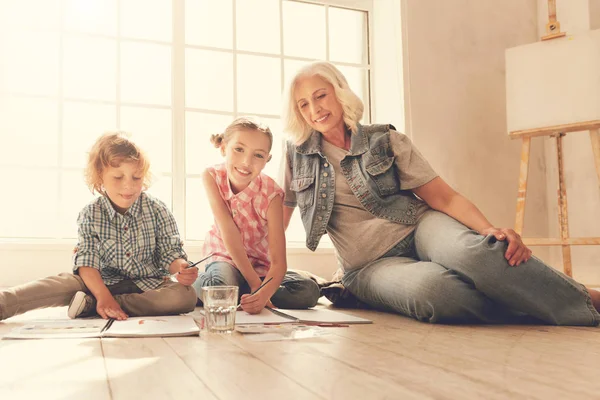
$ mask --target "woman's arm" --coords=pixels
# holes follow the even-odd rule
[[[521,263],[527,261],[531,256],[531,250],[526,247],[522,242],[520,237],[514,230],[505,228],[496,228],[491,224],[477,207],[470,201],[454,190],[439,176],[427,183],[414,189],[413,192],[426,202],[429,206],[452,217],[466,226],[474,230],[483,235],[493,235],[499,240],[507,240],[509,244],[505,256],[511,266],[517,266]]]
[[[271,200],[267,213],[269,251],[271,260],[271,265],[268,273],[264,279],[265,282],[272,277],[272,281],[267,284],[256,295],[243,295],[241,299],[242,308],[249,313],[259,313],[266,305],[270,305],[270,299],[279,287],[287,271],[286,246],[286,242],[283,221],[283,204],[281,196],[278,195]]]
[[[205,170],[202,176],[203,182],[215,220],[222,235],[225,246],[237,268],[244,277],[253,291],[260,286],[261,282],[260,278],[254,269],[249,260],[243,244],[242,238],[238,228],[235,223],[229,209],[220,194],[216,182],[208,170]]]

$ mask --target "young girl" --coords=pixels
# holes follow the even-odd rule
[[[283,210],[282,200],[283,192],[273,180],[261,172],[271,157],[270,153],[273,141],[272,134],[268,127],[251,118],[243,117],[235,120],[228,126],[223,134],[213,135],[210,140],[225,158],[225,163],[207,168],[203,174],[203,181],[216,222],[205,238],[204,253],[214,255],[207,261],[205,272],[200,274],[194,285],[200,298],[202,286],[238,285],[242,294],[240,305],[248,313],[259,313],[265,306],[285,308],[306,308],[314,306],[320,296],[318,284],[291,271],[286,273],[287,269],[284,228],[282,220]],[[262,281],[267,282],[261,290],[252,295],[261,285]]]
[[[107,133],[99,138],[90,151],[86,172],[86,179],[90,190],[101,194],[80,212],[78,219],[78,240],[73,259],[73,273],[64,273],[0,291],[0,320],[35,309],[69,305],[68,314],[70,318],[90,316],[97,312],[103,319],[112,318],[123,320],[130,316],[146,316],[185,313],[195,309],[196,295],[192,285],[197,277],[197,268],[184,269],[188,264],[174,217],[164,203],[143,192],[149,185],[149,163],[147,157],[135,144],[119,133]],[[176,274],[177,283],[169,279],[170,274]]]

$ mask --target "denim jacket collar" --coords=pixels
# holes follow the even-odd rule
[[[312,154],[322,154],[322,134],[317,131],[313,131],[309,139],[296,147],[296,151],[301,154],[307,155]],[[349,155],[360,155],[366,152],[369,148],[367,136],[363,131],[363,127],[361,124],[357,124],[357,133],[350,135],[351,142]]]

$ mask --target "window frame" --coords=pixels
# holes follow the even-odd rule
[[[74,244],[73,239],[48,239],[2,238],[0,242],[0,264],[12,266],[0,285],[12,285],[47,274],[71,269],[69,262]],[[386,90],[380,90],[385,84],[384,80],[379,81],[373,77],[379,55],[394,47],[405,46],[402,42],[394,41],[398,38],[387,38],[382,40],[389,42],[384,45],[381,38],[375,43],[373,34],[377,32],[373,0],[299,0],[299,2],[367,11],[367,42],[369,58],[367,71],[369,103],[364,105],[367,111],[365,120],[367,124],[371,118],[377,120],[377,114],[373,111],[375,103],[383,101],[375,95]],[[185,172],[185,163],[176,160],[183,160],[185,155],[185,95],[172,97],[172,177],[172,210],[179,223],[180,232],[184,238],[187,225],[185,207],[185,182],[188,177]],[[172,91],[181,90],[185,85],[185,43],[185,27],[173,31],[171,47],[172,53]],[[287,241],[288,259],[301,260],[301,264],[311,263],[306,257],[317,256],[328,256],[333,260],[334,248],[321,246],[314,254],[306,248],[304,242]],[[185,22],[185,0],[173,0],[173,22],[178,18]],[[186,241],[185,248],[191,259],[200,255],[203,241]],[[384,3],[376,3],[378,8],[390,7]],[[280,54],[281,63],[285,59],[294,59]],[[239,51],[240,54],[255,54],[251,52]],[[399,113],[404,118],[404,113],[402,109]],[[294,263],[287,260],[292,268]],[[281,9],[281,2],[290,0],[279,0]],[[45,260],[40,263],[34,260]],[[178,192],[183,195],[177,197]]]

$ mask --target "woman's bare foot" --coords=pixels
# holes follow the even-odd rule
[[[598,312],[600,312],[600,291],[593,289],[586,288],[590,294],[593,305],[595,307]]]

